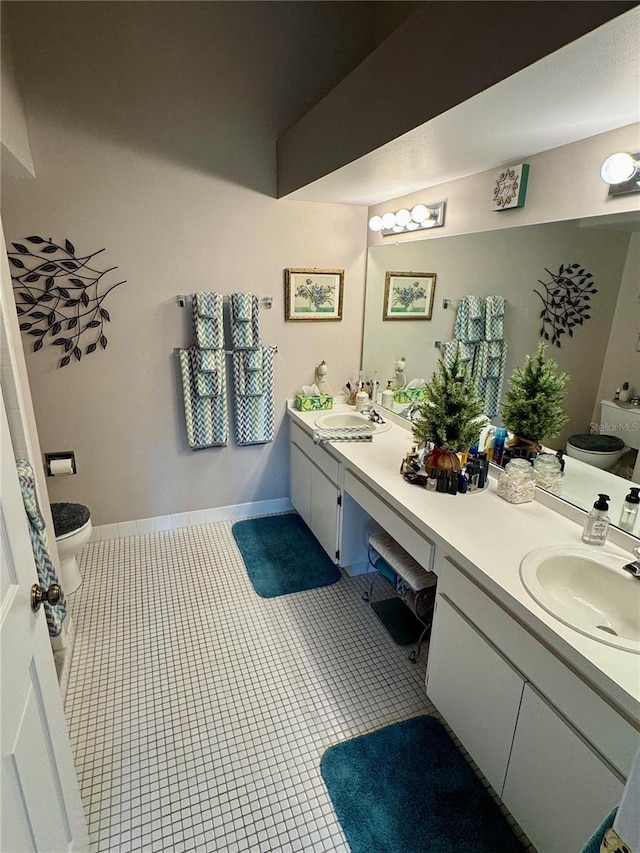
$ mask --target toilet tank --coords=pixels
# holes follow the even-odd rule
[[[640,449],[640,406],[632,406],[628,404],[619,404],[611,400],[601,400],[601,420],[599,432],[603,435],[611,435],[622,439],[627,446],[636,449]]]

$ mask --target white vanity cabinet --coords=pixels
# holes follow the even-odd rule
[[[624,778],[634,754],[638,732],[482,590],[449,562],[442,569],[430,646],[426,683],[427,693],[537,849],[546,853],[566,853],[580,850],[604,817],[620,801]],[[575,720],[581,721],[582,730],[576,729]],[[567,715],[558,709],[558,704],[567,709]]]
[[[495,790],[500,794],[503,787],[524,686],[522,676],[441,594],[438,598],[429,651],[427,683],[427,694],[479,766]]]
[[[338,562],[339,553],[338,534],[339,528],[339,513],[341,498],[340,478],[341,472],[339,463],[328,454],[326,450],[314,444],[312,439],[293,422],[290,426],[290,491],[292,504],[316,537],[333,562]]]

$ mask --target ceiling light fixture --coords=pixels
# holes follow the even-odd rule
[[[429,205],[417,204],[411,210],[403,208],[395,212],[386,212],[382,216],[376,215],[369,220],[369,229],[375,232],[381,232],[383,236],[388,236],[441,226],[444,225],[445,201]]]
[[[610,186],[609,196],[640,192],[640,153],[630,154],[623,152],[619,152],[610,156],[604,161],[600,172],[602,180]]]

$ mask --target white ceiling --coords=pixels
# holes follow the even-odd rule
[[[544,151],[639,121],[640,113],[640,7],[636,7],[599,28],[443,114],[349,164],[288,195],[289,199],[308,201],[371,205],[448,181],[473,174]]]

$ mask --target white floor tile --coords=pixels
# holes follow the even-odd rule
[[[395,646],[370,607],[360,599],[366,580],[346,576],[332,586],[274,599],[261,599],[254,593],[228,521],[91,544],[82,551],[81,568],[85,581],[69,603],[76,626],[76,641],[65,707],[91,839],[91,853],[167,851],[287,851],[349,853],[319,772],[319,761],[325,749],[333,743],[421,713],[436,713],[425,696],[426,646],[416,666],[407,661],[408,648]],[[175,521],[169,516],[153,520],[156,526]]]

